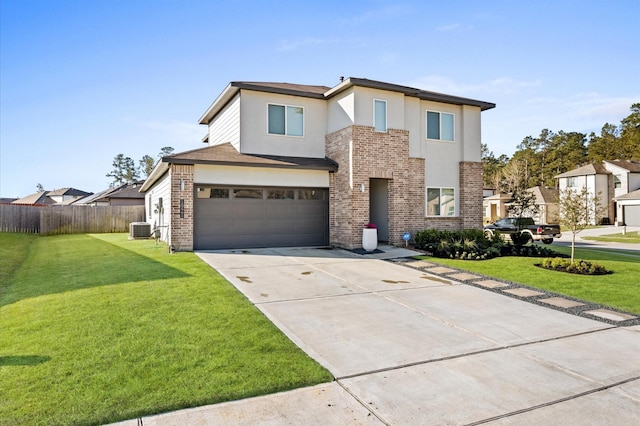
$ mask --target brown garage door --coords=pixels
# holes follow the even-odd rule
[[[196,185],[194,227],[194,248],[198,250],[213,249],[307,246],[325,246],[329,244],[328,217],[328,188],[281,188],[229,187]]]

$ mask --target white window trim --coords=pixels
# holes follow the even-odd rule
[[[425,190],[425,217],[436,218],[451,218],[458,217],[456,206],[456,196],[457,192],[455,187],[446,187],[428,186]],[[439,189],[440,193],[439,195],[440,205],[440,215],[428,215],[428,189]],[[442,201],[442,190],[453,190],[453,205],[454,209],[452,215],[448,215],[442,214],[442,208],[443,210]]]
[[[455,143],[456,139],[456,133],[455,129],[456,119],[456,114],[451,112],[446,111],[442,111],[427,109],[424,114],[425,120],[425,139],[431,141],[435,141],[447,143]],[[435,113],[439,113],[439,139],[432,139],[428,137],[428,112]],[[445,140],[441,138],[442,130],[442,114],[447,114],[453,116],[453,126],[452,130],[453,136],[452,140]]]
[[[613,177],[614,189],[621,189],[622,187],[622,175],[620,174],[618,175],[614,174]],[[617,181],[616,183],[616,179],[617,177]],[[617,182],[617,187],[616,185]]]
[[[284,137],[297,138],[304,138],[305,133],[306,129],[305,120],[305,107],[299,105],[281,104],[279,103],[267,102],[266,113],[266,129],[267,135],[272,136]],[[269,133],[269,105],[277,106],[281,106],[285,108],[285,134]],[[291,135],[287,134],[288,129],[287,116],[287,107],[297,108],[301,108],[303,110],[302,135],[299,136],[295,135]]]
[[[374,131],[382,133],[388,131],[388,104],[386,100],[380,99],[373,99],[373,124],[374,130],[376,126],[376,102],[381,102],[385,104],[384,130],[376,130]]]

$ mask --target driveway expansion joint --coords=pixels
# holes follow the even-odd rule
[[[554,405],[583,397],[589,395],[600,392],[635,381],[640,379],[640,375],[635,377],[629,378],[618,382],[606,385],[600,387],[576,394],[534,406],[489,418],[467,424],[466,426],[473,426],[487,423],[510,417]]]
[[[605,331],[614,329],[618,327],[608,327],[606,328],[593,330],[541,339],[508,345],[502,345],[491,348],[442,357],[402,364],[341,376],[335,377],[336,381],[344,380],[402,369],[422,365],[430,364],[478,355],[506,350],[514,349],[543,343],[556,341],[573,338],[586,335],[599,333]]]
[[[548,308],[585,318],[609,324],[618,327],[624,327],[640,325],[640,315],[599,304],[582,300],[554,292],[472,272],[450,266],[442,265],[431,259],[428,262],[411,257],[403,258],[386,259],[385,261],[417,270],[444,278],[454,280],[461,283]],[[555,304],[544,303],[545,299],[565,300]],[[465,274],[473,276],[465,278]]]

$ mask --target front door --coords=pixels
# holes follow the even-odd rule
[[[378,231],[378,241],[389,242],[388,211],[388,179],[371,179],[370,181],[370,222],[376,224]]]

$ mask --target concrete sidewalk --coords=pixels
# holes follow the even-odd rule
[[[141,419],[144,425],[295,424],[520,424],[635,424],[640,416],[640,326],[619,327],[540,306],[430,273],[426,270],[385,261],[380,258],[409,256],[412,252],[385,247],[377,259],[341,250],[300,249],[271,249],[197,254],[222,274],[307,353],[327,368],[336,378],[335,382],[278,394],[162,414]],[[137,425],[136,419],[122,425]]]

